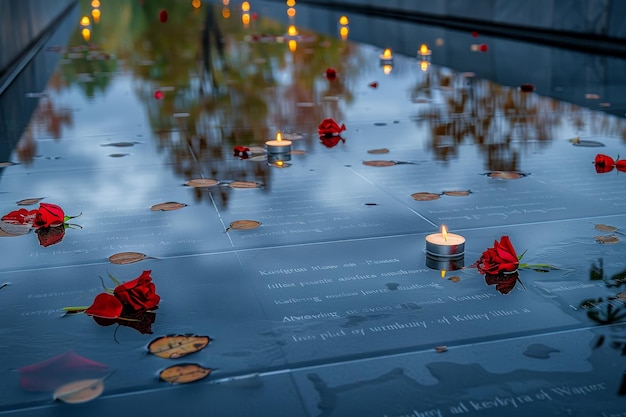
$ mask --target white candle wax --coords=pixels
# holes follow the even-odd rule
[[[282,136],[279,132],[275,140],[270,140],[265,142],[268,153],[289,153],[291,150],[291,146],[292,142],[288,140],[282,140]]]
[[[426,252],[435,256],[461,256],[464,252],[465,237],[457,234],[449,233],[445,236],[441,233],[435,233],[426,236]]]

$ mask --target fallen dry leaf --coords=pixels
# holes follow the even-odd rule
[[[200,188],[205,187],[209,187],[214,186],[219,184],[219,180],[213,179],[198,178],[196,179],[192,179],[186,182],[185,184],[186,186]]]
[[[19,205],[23,205],[23,206],[36,204],[45,198],[26,198],[28,199],[23,199],[17,202],[16,204]]]
[[[381,148],[379,149],[372,149],[367,151],[367,153],[372,154],[385,154],[390,152],[389,149],[385,148]]]
[[[430,201],[435,200],[440,198],[442,196],[439,194],[432,193],[426,192],[420,192],[416,193],[410,195],[414,200],[419,201]]]
[[[208,336],[184,335],[172,335],[160,337],[154,340],[148,345],[148,351],[158,357],[169,359],[176,359],[201,350],[207,346],[211,340]]]
[[[385,167],[392,166],[396,165],[396,162],[392,161],[380,160],[373,160],[369,161],[363,161],[363,165],[377,167]]]
[[[111,263],[120,265],[134,263],[146,259],[146,255],[142,253],[134,252],[123,252],[112,255],[108,258]]]
[[[194,382],[202,379],[208,376],[213,371],[209,368],[205,368],[196,364],[182,364],[180,365],[175,365],[167,368],[160,372],[159,376],[161,380],[173,384],[181,384]]]
[[[594,238],[597,243],[604,244],[614,244],[620,242],[620,240],[617,236],[613,235],[603,235],[599,236],[594,236]]]
[[[230,230],[248,230],[258,228],[261,224],[260,222],[253,220],[236,220],[238,221],[231,222],[229,226],[226,230],[227,233]]]
[[[152,206],[151,209],[153,211],[171,211],[180,209],[187,206],[187,204],[175,202],[166,202],[164,203],[160,203]]]
[[[260,185],[258,183],[249,181],[233,181],[228,185],[230,188],[243,189],[258,188]]]

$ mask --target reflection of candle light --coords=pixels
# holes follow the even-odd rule
[[[283,140],[282,134],[281,132],[277,132],[275,140],[266,141],[266,146],[268,153],[272,154],[283,153],[290,153],[291,147],[292,142],[288,140]]]
[[[347,16],[346,17],[345,15],[340,17],[339,22],[340,25],[344,25],[344,26],[349,24],[349,20]]]
[[[288,41],[288,47],[291,52],[295,52],[297,49],[297,41],[292,39]]]
[[[444,279],[447,271],[444,269],[445,270],[441,270],[441,278]]]
[[[448,233],[446,227],[442,225],[440,233],[431,234],[426,237],[426,250],[427,254],[439,257],[461,257],[464,253],[465,238],[457,234]]]
[[[392,72],[393,66],[389,64],[386,64],[382,66],[383,72],[386,75],[390,74]]]
[[[81,32],[83,39],[87,42],[89,42],[91,34],[91,33],[90,29],[86,28],[83,28]]]
[[[427,48],[429,47],[425,44],[422,44],[419,49],[418,52],[419,55],[423,56],[427,56],[431,55],[432,51]]]
[[[287,9],[287,15],[290,17],[294,17],[296,14],[296,9],[292,7],[291,7]]]
[[[423,72],[427,71],[430,65],[430,62],[426,60],[422,60],[419,62],[420,66],[420,70]]]
[[[241,4],[241,8],[243,12],[248,12],[250,9],[250,5],[248,1],[245,1]]]
[[[228,6],[229,4],[229,0],[222,0],[222,2],[224,6]]]
[[[349,31],[348,27],[344,26],[342,27],[341,27],[339,32],[340,34],[340,38],[345,41],[348,37]]]
[[[99,23],[100,18],[101,14],[100,10],[98,9],[93,9],[91,13],[95,24]]]
[[[197,9],[197,8],[201,7],[201,0],[192,0],[192,7]]]
[[[230,9],[228,7],[224,7],[222,10],[222,17],[225,19],[229,19],[230,15]]]
[[[99,0],[92,0],[91,5],[92,8],[99,8],[100,6],[101,5]]]
[[[242,21],[243,25],[247,27],[249,25],[250,21],[250,15],[248,13],[244,13],[243,15],[242,13]]]
[[[90,20],[88,16],[83,16],[81,19],[80,24],[83,26],[89,26],[90,24]]]

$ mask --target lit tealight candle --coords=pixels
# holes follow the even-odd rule
[[[386,48],[380,56],[380,61],[384,63],[389,63],[393,61],[393,55],[391,49],[387,48]]]
[[[422,44],[419,49],[418,51],[418,55],[423,56],[429,56],[433,53],[432,52],[428,47],[426,44]]]
[[[266,141],[266,147],[269,154],[288,154],[291,150],[291,146],[292,142],[288,140],[283,140],[281,132],[277,132],[275,140]]]
[[[428,255],[439,257],[460,257],[464,255],[465,238],[459,234],[448,233],[446,227],[442,225],[440,233],[429,234],[426,238],[426,251]]]

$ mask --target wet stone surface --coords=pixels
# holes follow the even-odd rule
[[[384,28],[377,19],[351,15],[347,40],[319,22],[339,20],[341,13],[297,5],[297,34],[289,38],[284,3],[254,1],[248,19],[237,4],[171,1],[163,3],[111,1],[101,5],[100,22],[91,21],[89,42],[82,37],[79,20],[95,6],[80,0],[33,62],[40,71],[25,71],[1,97],[0,211],[36,210],[41,202],[59,205],[69,217],[66,226],[35,228],[8,220],[0,224],[0,331],[5,360],[0,369],[0,415],[60,415],[163,414],[401,417],[430,416],[622,415],[625,408],[626,292],[626,174],[617,156],[626,154],[624,103],[608,101],[603,92],[623,89],[625,80],[573,75],[571,83],[547,88],[540,70],[519,79],[512,69],[506,83],[491,74],[532,50],[565,62],[598,62],[596,56],[434,28],[420,29],[433,54],[427,66],[408,54],[394,53],[391,72],[380,64],[381,47],[371,35]],[[158,307],[127,320],[67,314],[63,307],[87,308],[107,288],[132,280],[149,270],[159,298]],[[103,393],[83,405],[52,401],[56,385],[85,369],[107,365]],[[484,277],[473,263],[502,236],[509,236],[521,263],[518,273]],[[147,354],[148,343],[167,334],[210,336],[209,346],[177,360]],[[433,260],[425,256],[426,237],[443,226],[466,239],[462,257]],[[211,370],[210,376],[191,384],[171,385],[158,379],[159,372],[173,365],[192,363]],[[291,141],[292,154],[268,156],[263,145],[280,131]],[[329,117],[346,126],[339,136],[319,137],[318,124]],[[388,29],[389,45],[405,45],[408,39]],[[593,165],[598,153],[614,158],[613,166]],[[471,50],[477,42],[491,45],[487,52]],[[519,84],[537,84],[534,92],[521,92]],[[451,55],[462,50],[466,58],[459,63]],[[17,102],[25,112],[7,112]],[[580,74],[594,70],[581,64]],[[624,64],[614,57],[608,65]]]

